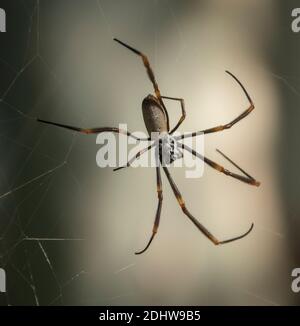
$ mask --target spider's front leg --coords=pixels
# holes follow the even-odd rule
[[[179,190],[171,176],[169,172],[167,167],[163,167],[165,173],[172,189],[175,196],[183,212],[194,224],[206,237],[216,245],[224,244],[227,243],[235,241],[243,238],[249,234],[253,228],[254,224],[252,222],[251,226],[248,231],[241,235],[230,239],[221,241],[219,240],[207,229],[190,213],[186,207],[185,202]]]
[[[156,168],[157,186],[158,204],[155,219],[151,237],[146,246],[143,250],[135,253],[137,255],[144,253],[149,247],[156,234],[158,230],[160,220],[162,203],[163,200],[162,185],[161,175],[159,163],[157,163],[158,165]]]

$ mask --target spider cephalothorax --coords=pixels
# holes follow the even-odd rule
[[[181,148],[181,144],[177,141],[175,137],[171,135],[166,132],[163,132],[159,134],[158,139],[158,156],[162,166],[167,166],[173,163],[174,161],[183,157],[183,153]],[[156,150],[157,152],[157,147]]]
[[[152,148],[159,150],[158,161],[156,168],[158,203],[154,224],[151,237],[146,247],[141,251],[135,254],[140,254],[147,250],[157,232],[159,224],[163,199],[162,192],[161,167],[163,168],[172,189],[183,212],[206,237],[216,245],[228,243],[242,238],[251,232],[253,225],[252,223],[248,231],[239,236],[234,237],[227,240],[220,241],[209,231],[190,213],[180,192],[169,172],[167,165],[182,157],[183,153],[182,150],[186,150],[217,171],[250,185],[258,186],[261,184],[224,154],[218,150],[219,153],[239,170],[242,174],[232,172],[215,162],[185,145],[180,143],[179,141],[186,138],[218,132],[229,129],[248,115],[254,108],[254,104],[245,88],[239,80],[231,73],[226,71],[241,87],[249,102],[248,108],[237,117],[230,122],[226,124],[199,131],[177,136],[172,136],[184,120],[186,116],[184,100],[181,98],[162,96],[160,91],[153,71],[146,55],[118,39],[113,39],[117,42],[133,52],[141,58],[154,89],[155,95],[149,95],[143,100],[142,107],[144,120],[149,136],[153,133],[158,134],[158,139],[150,145],[136,154],[126,165],[115,169],[118,170],[130,166],[133,161]],[[148,141],[153,140],[151,136],[147,138],[138,138],[129,132],[112,127],[82,128],[47,121],[38,119],[38,121],[48,124],[54,125],[86,134],[98,134],[104,132],[112,132],[124,134],[137,140],[144,141]],[[167,110],[163,100],[169,100],[178,101],[181,105],[181,117],[176,125],[170,130],[168,111]]]

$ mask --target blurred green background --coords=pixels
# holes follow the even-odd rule
[[[1,267],[5,269],[7,277],[7,294],[0,294],[1,305],[182,305],[294,305],[300,303],[300,295],[291,291],[291,271],[300,265],[299,212],[300,157],[299,153],[300,77],[298,59],[300,52],[300,35],[291,30],[291,12],[299,2],[272,0],[259,1],[217,0],[210,1],[82,0],[0,0],[0,7],[7,11],[7,33],[0,33],[0,127],[0,233]],[[239,88],[223,71],[228,69],[238,76],[253,98],[256,108],[251,115],[228,131],[207,136],[205,140],[205,150],[208,156],[221,164],[228,165],[214,150],[219,147],[262,183],[260,188],[250,187],[220,174],[206,166],[202,179],[185,179],[184,169],[172,168],[171,172],[185,198],[188,209],[221,240],[239,234],[254,221],[255,227],[251,234],[243,240],[215,248],[190,222],[181,212],[165,178],[163,182],[164,198],[160,229],[150,249],[143,256],[135,256],[133,252],[143,248],[150,235],[157,203],[154,168],[133,168],[113,173],[111,168],[99,169],[96,164],[96,137],[80,135],[64,130],[37,124],[35,117],[84,127],[111,126],[126,122],[130,130],[145,130],[141,110],[142,99],[153,91],[141,62],[136,56],[112,41],[114,36],[147,53],[153,67],[162,93],[169,96],[184,97],[186,104],[187,117],[180,131],[195,131],[229,122],[247,107],[247,101]],[[167,102],[172,125],[178,120],[181,112],[177,104]]]

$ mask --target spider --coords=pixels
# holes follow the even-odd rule
[[[63,124],[37,119],[40,122],[68,129],[85,134],[97,134],[105,132],[112,132],[126,135],[140,141],[153,141],[151,145],[140,151],[124,165],[113,170],[115,171],[129,166],[144,153],[154,148],[158,151],[158,164],[156,167],[156,177],[158,201],[152,234],[147,244],[144,249],[134,254],[142,254],[148,249],[158,230],[160,220],[163,197],[162,189],[161,168],[162,168],[166,176],[174,194],[183,212],[200,231],[215,245],[227,244],[245,237],[252,231],[254,224],[252,223],[249,229],[244,233],[238,236],[221,241],[216,237],[193,216],[187,208],[184,200],[167,167],[163,158],[166,152],[169,159],[167,163],[172,163],[183,155],[180,149],[188,151],[194,156],[198,158],[215,170],[250,185],[259,186],[260,182],[257,181],[223,153],[219,150],[217,150],[221,155],[239,170],[243,174],[238,174],[230,171],[217,163],[193,150],[179,141],[185,138],[194,137],[204,134],[209,134],[222,131],[230,128],[250,114],[254,108],[254,104],[250,96],[241,82],[231,72],[226,71],[239,85],[243,91],[249,102],[249,106],[244,112],[228,123],[207,129],[177,136],[173,135],[185,119],[186,115],[184,99],[166,96],[162,96],[159,87],[147,56],[143,53],[114,37],[115,41],[140,57],[146,70],[154,89],[154,95],[151,94],[144,98],[142,105],[142,110],[144,122],[149,135],[155,133],[159,135],[154,139],[150,136],[147,138],[140,138],[127,131],[112,127],[81,128]],[[163,100],[170,100],[179,102],[181,106],[181,117],[175,126],[170,131],[169,115]]]

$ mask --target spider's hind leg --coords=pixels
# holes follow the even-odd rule
[[[169,122],[169,118],[167,110],[164,103],[162,99],[161,93],[152,68],[151,67],[148,57],[145,54],[129,45],[120,40],[114,37],[114,41],[125,47],[137,55],[140,56],[143,62],[144,67],[146,68],[147,74],[153,86],[155,93],[156,96],[163,108],[167,121],[167,127],[168,131],[170,129]]]

